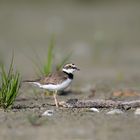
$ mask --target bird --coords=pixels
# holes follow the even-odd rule
[[[48,75],[38,79],[34,80],[27,80],[23,82],[27,82],[39,87],[40,88],[47,89],[45,90],[52,91],[53,93],[53,95],[56,107],[59,107],[59,103],[57,99],[57,93],[58,91],[62,91],[68,87],[69,87],[69,86],[73,80],[74,78],[74,73],[75,71],[79,71],[80,70],[76,65],[72,63],[68,63],[63,66],[61,70],[53,72],[53,73],[48,74]]]

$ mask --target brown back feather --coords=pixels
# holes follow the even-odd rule
[[[59,73],[57,70],[57,72],[50,74],[46,77],[41,78],[38,82],[41,84],[45,85],[46,84],[58,84],[62,83],[62,81],[67,79],[68,77],[69,76],[65,73],[60,71]]]

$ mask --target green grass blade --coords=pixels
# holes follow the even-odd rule
[[[48,46],[47,60],[46,64],[44,66],[44,74],[47,75],[51,72],[52,68],[53,56],[53,52],[55,41],[53,36],[52,39],[51,39],[49,47]]]
[[[8,76],[6,76],[10,79],[12,75],[13,67],[14,55],[14,53],[13,53],[10,65],[8,73]]]
[[[6,81],[7,77],[6,72],[4,66],[2,64],[1,69],[1,73],[2,85],[7,85],[7,79]]]
[[[39,77],[41,73],[42,76],[44,73],[42,69],[42,65],[43,65],[39,56],[35,49],[32,49],[32,50],[34,54],[36,59],[34,61],[34,59],[30,57],[30,59],[33,63],[36,69],[35,71],[37,76]]]
[[[72,55],[72,52],[70,53],[66,56],[65,55],[61,62],[57,65],[57,70],[60,70],[64,64],[68,62],[68,61]]]

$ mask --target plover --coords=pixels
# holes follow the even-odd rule
[[[56,107],[60,106],[59,105],[57,98],[57,93],[58,91],[62,91],[68,87],[71,83],[74,77],[74,72],[78,70],[81,70],[74,64],[71,63],[69,64],[64,65],[64,66],[61,71],[57,71],[53,73],[50,73],[48,76],[40,78],[40,79],[30,81],[26,81],[24,82],[32,83],[32,84],[44,89],[51,91],[53,91],[53,95],[55,102]]]

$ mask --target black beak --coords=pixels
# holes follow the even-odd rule
[[[75,69],[78,71],[80,71],[80,69],[76,67]]]

